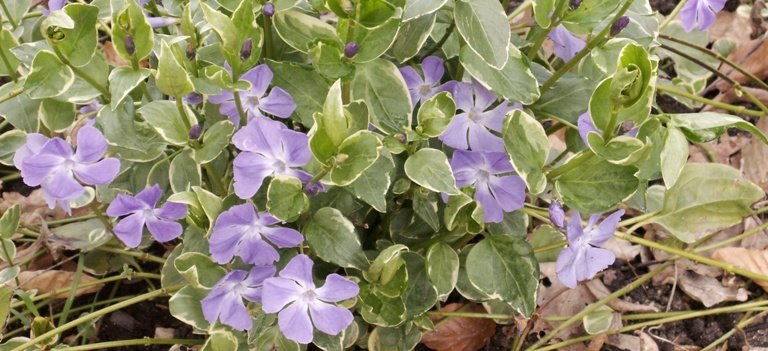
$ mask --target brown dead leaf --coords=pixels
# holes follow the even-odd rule
[[[756,138],[752,138],[752,140],[742,149],[743,171],[746,178],[760,186],[763,190],[768,191],[768,161],[768,146]],[[756,124],[759,129],[765,133],[768,133],[768,119],[764,118],[760,118]]]
[[[434,350],[441,351],[474,351],[479,349],[496,333],[496,325],[492,320],[488,319],[457,317],[449,317],[449,319],[442,321],[435,321],[436,325],[436,330],[424,334],[422,341],[426,346]],[[457,303],[452,303],[444,306],[440,311],[449,312],[455,311],[465,306],[463,304]],[[461,311],[485,313],[485,309],[480,305],[475,304],[471,304],[466,308]]]
[[[760,79],[764,79],[768,78],[768,60],[765,60],[768,54],[768,45],[762,37],[758,39],[746,41],[737,46],[728,58],[732,61],[741,66],[747,71],[751,73]],[[738,83],[743,84],[750,81],[750,78],[726,65],[722,65],[721,70]],[[719,79],[718,88],[723,84],[728,85],[728,83]],[[722,91],[727,89],[719,89]]]
[[[618,312],[630,312],[641,313],[660,312],[660,309],[655,306],[628,302],[620,298],[617,298],[608,303],[609,307]],[[602,299],[611,294],[611,291],[605,286],[601,280],[597,279],[593,279],[585,283],[586,286],[596,299]]]
[[[20,222],[26,224],[30,224],[39,223],[41,218],[47,221],[51,220],[62,219],[68,215],[59,207],[52,210],[48,208],[41,189],[36,189],[27,196],[14,192],[4,193],[0,201],[0,213],[17,204],[21,205],[21,215]],[[82,214],[82,210],[74,209],[73,216],[77,216]]]
[[[641,331],[638,336],[626,334],[611,335],[605,343],[621,350],[634,351],[658,351],[659,349],[658,344],[647,334]]]
[[[537,303],[540,307],[538,311],[540,318],[536,319],[532,331],[536,333],[541,332],[549,332],[562,322],[556,321],[549,321],[546,317],[554,317],[573,316],[582,310],[588,305],[596,301],[594,295],[586,288],[585,284],[578,284],[576,288],[570,289],[566,287],[557,279],[554,262],[546,262],[540,264],[540,270],[542,275],[548,278],[550,284],[540,284]],[[556,336],[560,339],[563,340],[573,336],[582,335],[583,331],[580,325],[572,325]]]
[[[695,273],[691,271],[684,271],[679,277],[679,286],[681,290],[694,299],[701,302],[706,307],[710,307],[726,301],[745,301],[749,298],[746,290],[742,288],[732,287],[726,287],[717,279]]]
[[[739,11],[732,12],[728,11],[720,11],[717,16],[715,21],[708,31],[710,41],[714,42],[715,41],[722,38],[726,38],[734,41],[738,45],[744,42],[751,40],[751,31],[749,30],[751,26],[751,21],[746,12],[746,14]]]
[[[21,288],[27,291],[32,290],[37,290],[39,294],[48,293],[72,287],[74,282],[75,272],[55,270],[46,270],[44,271],[23,271],[18,276]],[[96,292],[103,286],[103,284],[95,285],[78,288],[75,296],[79,296]],[[81,285],[98,280],[85,274],[81,274],[79,285]],[[70,292],[66,291],[56,295],[55,298],[66,298]],[[6,283],[15,288],[15,281],[12,280]]]
[[[740,268],[753,272],[763,274],[768,274],[768,251],[764,250],[753,250],[736,247],[719,248],[713,253],[712,258],[721,261],[732,264]],[[765,290],[768,291],[768,282],[764,281],[754,281]]]
[[[739,246],[748,249],[763,250],[768,248],[768,237],[765,230],[763,230],[742,240]],[[763,224],[763,222],[758,223],[753,217],[749,217],[744,220],[744,231],[750,231]]]

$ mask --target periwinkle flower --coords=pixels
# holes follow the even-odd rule
[[[71,213],[69,201],[78,198],[86,192],[82,184],[91,185],[105,185],[110,183],[117,175],[120,169],[120,161],[115,158],[103,158],[107,148],[107,142],[102,133],[94,127],[87,125],[80,128],[77,134],[77,146],[76,150],[66,141],[60,137],[48,138],[40,134],[35,133],[27,135],[27,143],[17,151],[14,157],[14,164],[20,170],[24,183],[30,186],[41,186],[45,200],[50,208],[55,208],[57,201],[67,213]]]
[[[244,331],[252,328],[252,320],[242,298],[252,302],[260,302],[262,298],[262,285],[265,279],[274,276],[276,270],[273,265],[267,266],[255,266],[250,271],[234,270],[228,273],[217,282],[207,296],[201,301],[203,316],[211,325],[218,321],[235,329]]]
[[[415,105],[420,102],[422,103],[438,93],[445,91],[451,91],[455,82],[452,81],[441,85],[440,82],[444,73],[444,61],[440,58],[436,56],[428,56],[422,60],[421,68],[424,78],[411,66],[401,67],[399,70],[405,81],[410,93],[412,102]]]
[[[593,123],[590,116],[589,112],[585,112],[578,118],[577,123],[578,131],[581,138],[585,145],[589,147],[588,133],[593,132],[602,135],[603,131],[598,129]],[[637,128],[633,128],[626,132],[626,135],[633,137],[635,137],[640,129]]]
[[[352,323],[354,315],[348,310],[333,304],[354,297],[359,293],[359,288],[356,283],[337,274],[331,274],[326,277],[324,286],[317,288],[314,283],[312,276],[313,261],[306,255],[300,254],[291,259],[284,269],[280,271],[279,276],[266,279],[263,284],[262,309],[268,313],[278,313],[278,320],[279,328],[287,338],[303,344],[312,343],[314,327],[328,335],[337,335]]]
[[[570,60],[580,51],[586,46],[586,43],[581,39],[575,36],[562,25],[559,25],[548,33],[548,38],[552,41],[555,55],[556,56],[566,62]]]
[[[67,1],[68,0],[49,0],[48,3],[48,7],[47,9],[43,9],[42,12],[43,16],[49,16],[51,12],[55,11],[60,10],[66,5]]]
[[[488,110],[497,99],[494,94],[477,82],[470,83],[457,83],[454,88],[453,95],[458,110],[463,111],[453,118],[444,132],[439,138],[444,144],[456,149],[466,150],[471,149],[492,152],[504,152],[503,140],[498,136],[493,134],[490,130],[498,132],[502,131],[505,115],[514,108],[506,100],[491,110]]]
[[[265,265],[272,264],[279,259],[279,253],[267,240],[276,246],[282,248],[298,246],[303,240],[303,236],[297,230],[290,228],[275,226],[280,221],[266,212],[257,213],[252,203],[237,205],[220,214],[216,221],[209,241],[212,257],[217,263],[224,264],[230,262],[234,256],[239,256],[246,264]]]
[[[725,6],[726,0],[689,0],[680,12],[680,20],[685,31],[689,32],[697,27],[702,31],[706,30],[714,23],[717,12],[721,11]]]
[[[145,189],[134,196],[119,194],[106,210],[107,215],[114,217],[126,216],[120,219],[114,229],[116,235],[127,247],[134,248],[140,244],[145,226],[156,241],[165,242],[175,239],[182,234],[183,228],[177,221],[186,215],[186,205],[173,202],[167,202],[157,209],[158,202],[162,196],[163,192],[159,185],[155,185]]]
[[[597,226],[600,214],[591,215],[586,227],[582,228],[580,213],[575,210],[570,220],[566,232],[568,243],[568,247],[562,250],[556,262],[556,272],[559,279],[564,285],[573,289],[579,282],[591,279],[599,272],[611,265],[615,259],[615,255],[609,250],[601,248],[614,234],[624,210],[618,210],[606,218]]]
[[[243,108],[248,120],[258,117],[264,117],[266,113],[277,117],[284,118],[290,117],[297,107],[291,96],[285,91],[278,87],[274,87],[267,93],[270,84],[273,78],[273,73],[269,67],[265,64],[261,64],[246,72],[241,78],[251,83],[251,88],[246,91],[238,91],[242,104]],[[235,101],[234,93],[224,89],[220,94],[208,97],[212,103],[220,105],[219,110],[222,115],[228,116],[235,126],[240,125],[240,118]]]
[[[522,208],[525,200],[525,184],[519,176],[510,174],[514,170],[505,152],[494,152],[488,153],[476,151],[455,150],[450,163],[458,186],[462,187],[472,185],[476,188],[474,199],[482,205],[484,212],[484,221],[488,223],[497,223],[503,220],[504,213],[513,211]]]
[[[565,213],[559,201],[553,200],[550,205],[548,211],[550,221],[557,227],[564,230]]]
[[[239,130],[233,137],[232,142],[241,151],[233,161],[234,187],[236,195],[243,199],[248,199],[255,195],[261,186],[265,178],[270,176],[287,175],[294,176],[305,182],[313,178],[310,174],[298,168],[307,164],[312,157],[308,147],[308,135],[287,128],[282,123],[264,118],[258,118]]]

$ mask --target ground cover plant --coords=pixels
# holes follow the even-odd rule
[[[765,154],[737,166],[718,161],[718,145],[731,136],[760,150],[768,140],[759,121],[768,114],[768,71],[762,63],[763,2],[726,9],[726,0],[682,0],[660,15],[647,0],[147,0],[0,0],[0,159],[4,194],[0,202],[0,319],[3,325],[0,350],[96,349],[309,350],[513,349],[548,350],[576,347],[651,350],[682,344],[646,329],[714,315],[735,315],[728,326],[691,343],[710,349],[726,345],[761,320],[767,311],[759,286],[768,287],[763,235]],[[148,327],[155,334],[110,335],[110,326]],[[663,300],[639,300],[637,293],[651,286],[666,286]],[[154,328],[162,313],[173,328]],[[688,299],[671,311],[673,296]]]

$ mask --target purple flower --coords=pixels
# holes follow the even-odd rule
[[[145,189],[134,196],[122,194],[117,196],[106,210],[107,215],[114,217],[124,216],[114,228],[115,235],[130,248],[135,248],[140,244],[144,227],[146,226],[152,236],[159,242],[167,242],[180,236],[183,230],[181,224],[175,222],[186,215],[186,205],[167,201],[161,208],[156,207],[163,193],[158,184]]]
[[[255,266],[248,272],[241,270],[233,270],[220,279],[214,286],[210,293],[201,301],[203,314],[206,320],[212,324],[218,319],[221,323],[238,330],[249,330],[252,326],[252,319],[242,299],[258,303],[262,298],[262,284],[266,278],[273,277],[276,271],[274,266]]]
[[[497,223],[502,221],[505,212],[510,212],[522,208],[525,200],[525,184],[517,175],[502,175],[513,171],[512,166],[505,152],[493,152],[489,153],[474,151],[467,151],[457,150],[452,154],[451,165],[458,187],[474,185],[476,189],[474,199],[482,205],[484,212],[484,220],[488,223]]]
[[[94,113],[98,111],[102,108],[103,105],[97,101],[94,101],[86,105],[82,105],[78,110],[79,113],[84,115]]]
[[[279,259],[279,254],[273,246],[267,243],[264,239],[281,248],[298,246],[303,240],[303,236],[296,229],[274,226],[280,221],[266,212],[261,212],[257,214],[252,204],[237,205],[220,214],[215,223],[210,239],[210,250],[213,260],[221,264],[229,263],[234,256],[239,256],[246,264],[265,265],[272,264]]]
[[[278,323],[281,331],[289,339],[305,344],[312,342],[314,327],[329,335],[337,335],[352,323],[353,315],[349,310],[332,304],[358,295],[359,289],[356,283],[337,274],[331,274],[327,276],[324,287],[316,288],[312,276],[313,261],[307,256],[302,254],[293,258],[279,274],[279,277],[266,278],[263,287],[262,309],[267,313],[278,313]]]
[[[579,134],[582,140],[586,146],[589,146],[588,137],[588,132],[593,132],[602,135],[604,132],[596,128],[591,119],[589,112],[585,112],[578,118],[577,123]],[[633,128],[626,132],[626,135],[634,137],[636,136],[639,130],[638,128]]]
[[[684,29],[688,32],[692,31],[696,27],[703,31],[710,27],[714,23],[717,12],[721,11],[724,7],[726,0],[689,0],[680,12],[680,18]]]
[[[559,201],[555,200],[551,202],[548,211],[550,220],[557,228],[564,229],[565,213]]]
[[[556,263],[556,272],[559,279],[564,285],[570,288],[575,288],[578,282],[591,279],[599,272],[611,265],[615,261],[615,256],[610,250],[599,248],[612,237],[625,210],[618,210],[603,220],[600,224],[596,225],[600,215],[596,214],[590,216],[587,228],[582,228],[580,214],[575,210],[566,231],[569,246],[561,251]]]
[[[241,91],[237,92],[239,95],[248,120],[258,117],[263,117],[265,112],[266,113],[282,118],[290,117],[297,107],[291,96],[281,88],[275,87],[267,94],[267,90],[273,78],[273,73],[266,64],[262,64],[255,67],[244,74],[241,78],[251,83],[251,89],[246,91]],[[225,89],[218,95],[211,96],[209,99],[212,103],[220,105],[219,110],[222,115],[226,115],[237,127],[240,119],[234,99],[234,93]]]
[[[233,136],[233,144],[242,151],[236,157],[234,161],[234,189],[237,196],[243,199],[247,199],[254,196],[267,176],[287,175],[294,176],[305,182],[313,178],[310,174],[297,168],[306,165],[312,157],[308,147],[308,138],[305,134],[289,129],[282,123],[264,118],[258,118],[250,122]]]
[[[619,34],[623,29],[627,27],[630,22],[630,18],[627,16],[622,16],[614,22],[611,27],[609,32],[610,36],[615,36]]]
[[[492,130],[501,133],[505,115],[514,108],[506,100],[491,110],[487,109],[498,99],[495,95],[477,82],[470,83],[456,83],[454,88],[453,95],[458,110],[463,111],[453,118],[444,132],[439,138],[443,143],[456,149],[466,150],[470,149],[492,152],[504,152],[504,147],[502,139],[488,131]]]
[[[115,158],[108,158],[102,159],[107,149],[107,143],[102,133],[91,125],[87,125],[79,129],[77,136],[77,148],[75,152],[72,146],[62,138],[56,137],[50,139],[40,134],[34,133],[28,135],[26,144],[17,151],[14,158],[14,164],[20,170],[24,183],[32,187],[41,186],[44,196],[50,208],[55,208],[57,201],[67,213],[71,213],[69,201],[77,198],[85,193],[85,189],[81,183],[89,185],[105,185],[110,183],[117,175],[120,169],[120,161]]]
[[[43,9],[41,13],[45,16],[51,15],[49,14],[54,11],[60,10],[66,5],[67,1],[68,0],[49,0],[48,3],[48,9]]]
[[[562,25],[559,25],[548,33],[549,38],[553,44],[555,56],[556,56],[566,62],[570,60],[580,51],[586,46],[585,42],[572,34]]]
[[[436,56],[429,56],[423,59],[421,66],[424,75],[424,79],[412,66],[406,66],[399,69],[408,87],[413,105],[415,105],[419,102],[423,102],[440,92],[451,90],[455,82],[450,82],[440,85],[441,79],[444,73],[444,61],[440,58]]]

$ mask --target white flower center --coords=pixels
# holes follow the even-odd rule
[[[422,84],[419,88],[419,94],[424,95],[426,95],[430,93],[432,88],[430,85],[426,84]]]
[[[468,117],[471,121],[475,122],[479,122],[481,120],[482,116],[482,112],[478,111],[477,110],[473,108],[468,113]]]
[[[249,98],[251,102],[254,106],[258,106],[260,102],[259,97],[255,95],[251,95]]]
[[[302,293],[300,294],[299,299],[304,302],[306,303],[310,303],[316,300],[317,299],[317,295],[314,289],[307,289]]]

